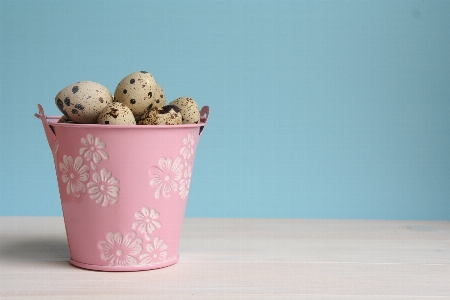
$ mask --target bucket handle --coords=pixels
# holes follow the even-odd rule
[[[51,150],[54,155],[57,148],[57,141],[56,136],[52,129],[51,129],[50,125],[47,121],[48,116],[47,118],[45,115],[43,108],[39,103],[38,105],[39,115],[37,112],[34,116],[41,120],[43,125],[46,136]]]
[[[201,110],[200,111],[200,122],[204,122],[205,124],[205,125],[201,126],[199,131],[199,135],[201,135],[205,126],[207,122],[209,115],[209,106],[203,106]]]

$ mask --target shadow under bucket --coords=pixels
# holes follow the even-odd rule
[[[209,107],[205,106],[201,111],[201,120],[199,124],[172,125],[112,125],[57,123],[59,117],[46,117],[42,106],[38,104],[39,114],[34,115],[41,120],[53,155],[70,253],[70,263],[81,268],[105,271],[134,271],[156,269],[175,264],[178,260],[178,251],[182,226],[193,170],[196,148],[209,115]]]

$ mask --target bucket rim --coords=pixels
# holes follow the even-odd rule
[[[191,124],[169,125],[116,125],[94,124],[70,123],[57,123],[61,116],[46,116],[46,121],[47,119],[49,125],[56,127],[84,128],[101,128],[107,130],[114,129],[122,129],[145,130],[153,129],[174,128],[193,128],[198,127],[205,126],[206,121],[202,120],[202,121],[196,124]]]
[[[203,106],[200,112],[200,122],[195,124],[166,125],[117,125],[95,124],[69,123],[58,123],[58,120],[63,116],[46,116],[42,106],[38,103],[39,114],[35,114],[35,117],[41,119],[44,125],[47,124],[53,127],[81,128],[90,129],[88,128],[97,129],[101,128],[106,130],[121,129],[145,130],[166,129],[194,128],[200,127],[204,127],[208,121],[209,113],[209,106]]]

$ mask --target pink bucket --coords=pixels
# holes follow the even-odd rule
[[[38,104],[39,112],[36,116],[41,119],[53,155],[70,253],[70,263],[81,268],[105,271],[135,271],[161,268],[177,263],[179,256],[178,251],[182,226],[193,170],[196,149],[209,114],[209,109],[206,105],[201,111],[201,120],[200,124],[146,126],[142,125],[134,126],[63,123],[57,123],[59,117],[46,117],[43,108]]]

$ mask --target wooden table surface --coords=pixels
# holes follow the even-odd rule
[[[68,263],[69,255],[62,217],[0,217],[0,293],[1,299],[178,299],[450,299],[450,222],[277,219],[185,219],[180,250],[180,261],[175,265],[158,270],[137,272],[105,272],[89,271],[77,268]]]

